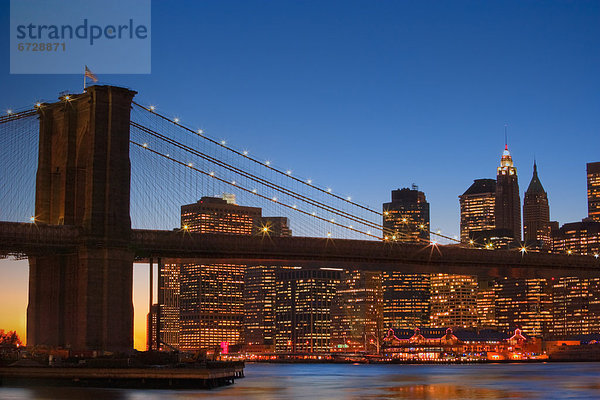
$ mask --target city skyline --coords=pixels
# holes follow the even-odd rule
[[[141,327],[138,329],[139,321],[136,325],[136,348],[142,349],[144,346],[141,341],[142,333]],[[137,284],[139,281],[144,279],[143,276],[146,272],[140,272],[140,268],[138,268],[138,278],[136,280]],[[137,313],[136,320],[143,317]],[[232,196],[223,193],[224,199],[227,199],[227,196]],[[143,304],[144,302],[137,301],[136,304]],[[233,196],[231,201],[235,202],[235,196]],[[138,267],[141,266],[145,269],[142,265],[138,264]],[[589,163],[595,165],[599,163]],[[147,288],[141,291],[147,291]],[[400,192],[399,188],[396,192]],[[408,191],[408,188],[403,189]],[[390,191],[395,192],[394,189]],[[146,334],[144,331],[144,337]],[[386,204],[384,202],[384,207]],[[221,201],[225,202],[225,200]],[[535,169],[535,163],[534,166]],[[506,149],[505,152],[506,154]],[[145,322],[145,317],[144,320]]]
[[[293,12],[278,6],[252,5],[259,10],[254,21],[245,21],[246,4],[238,3],[233,12],[215,3],[188,6],[206,18],[195,39],[189,36],[174,44],[167,32],[169,17],[186,21],[195,13],[158,3],[152,7],[155,17],[153,51],[162,57],[154,59],[152,76],[99,76],[102,83],[130,86],[139,91],[141,103],[156,104],[161,112],[181,117],[183,123],[203,127],[209,136],[226,140],[239,150],[248,146],[253,154],[298,173],[377,209],[388,198],[390,190],[417,183],[431,205],[431,229],[459,237],[459,197],[476,178],[493,178],[501,154],[504,123],[508,123],[508,142],[521,178],[529,181],[535,156],[550,203],[550,219],[563,223],[579,221],[587,215],[585,163],[598,161],[599,88],[597,48],[600,35],[592,17],[599,14],[597,4],[571,8],[557,2],[548,7],[510,3],[490,6],[442,6],[431,13],[423,6],[385,4],[369,11],[369,24],[363,27],[360,3],[328,3],[321,8],[295,5]],[[4,90],[0,97],[0,109],[24,106],[42,99],[53,100],[62,89],[80,92],[81,76],[9,76],[7,63],[1,63],[0,74]],[[184,54],[191,47],[195,52],[188,62],[177,56],[177,65],[167,56]],[[8,9],[1,9],[1,24],[8,25]],[[8,38],[0,38],[0,49],[8,52]],[[180,27],[189,35],[192,24],[183,22]],[[2,268],[10,278],[12,268],[2,264]],[[421,26],[409,19],[421,18]],[[13,278],[24,279],[22,271]],[[269,35],[276,30],[281,37]],[[198,37],[211,38],[204,43]]]
[[[585,163],[595,161],[593,149],[598,141],[598,76],[599,55],[583,50],[597,46],[597,27],[589,23],[597,8],[571,8],[557,3],[548,8],[507,3],[489,8],[461,5],[432,12],[419,5],[388,5],[370,11],[371,24],[380,23],[383,33],[352,24],[358,17],[360,2],[342,4],[333,2],[317,7],[296,5],[294,17],[286,7],[262,6],[256,22],[243,21],[244,4],[229,8],[210,3],[191,5],[196,12],[212,17],[201,26],[212,40],[200,43],[186,38],[171,49],[161,35],[167,15],[185,19],[180,8],[154,3],[155,24],[154,53],[169,54],[191,44],[198,52],[188,60],[178,58],[176,66],[165,57],[154,58],[152,76],[99,75],[100,82],[134,87],[142,104],[155,104],[162,113],[179,117],[186,125],[202,127],[208,135],[250,152],[300,176],[311,177],[318,184],[377,208],[390,189],[417,184],[426,194],[431,206],[432,229],[458,236],[458,197],[475,178],[493,178],[504,140],[504,125],[508,123],[508,143],[521,176],[530,176],[535,157],[551,203],[551,221],[572,222],[585,217]],[[0,108],[22,107],[42,99],[53,100],[61,90],[81,91],[81,76],[9,75],[5,64],[0,72],[10,97],[0,96]],[[289,57],[294,50],[310,59],[320,54],[324,61],[307,71],[307,64]],[[247,69],[232,69],[232,60],[253,50],[261,51],[255,57],[246,57]],[[277,28],[283,38],[272,38],[255,26],[260,20],[267,30]],[[283,44],[288,39],[290,48],[284,52],[264,53]],[[336,14],[340,21],[327,29],[320,25]],[[350,46],[366,57],[346,59]],[[426,27],[405,20],[412,16],[427,20]],[[566,192],[582,194],[568,200],[557,194]],[[435,62],[448,61],[443,69],[431,70]],[[282,72],[303,72],[290,81]],[[303,22],[313,29],[298,37]],[[8,24],[8,9],[1,10],[0,19]],[[460,56],[440,58],[453,48]],[[225,33],[219,22],[230,28],[238,22],[239,27]],[[495,12],[505,18],[497,22],[488,17]],[[336,80],[331,79],[340,68],[347,72]],[[177,80],[179,70],[193,79]],[[453,23],[441,15],[443,11],[456,18]],[[240,29],[250,36],[240,44]],[[544,28],[558,19],[565,25]],[[364,81],[355,74],[364,70],[368,79]],[[425,137],[430,145],[424,148],[419,144]],[[451,177],[444,172],[447,166],[452,166]],[[285,98],[284,104],[274,104],[275,99]],[[274,62],[282,69],[266,68]],[[327,49],[335,53],[330,56],[322,53]],[[464,76],[468,70],[476,75]],[[207,63],[204,56],[213,55]]]

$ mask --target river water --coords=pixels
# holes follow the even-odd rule
[[[211,390],[137,390],[81,388],[12,388],[0,387],[0,399],[30,400],[35,399],[108,399],[112,400],[205,399],[337,399],[560,399],[600,399],[600,363],[542,363],[534,364],[423,365],[282,364],[247,364],[244,379],[237,380],[234,385]]]

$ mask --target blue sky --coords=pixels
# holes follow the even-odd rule
[[[161,112],[179,116],[186,125],[203,127],[208,134],[296,172],[378,209],[389,199],[391,190],[417,183],[431,203],[431,227],[452,235],[459,233],[458,196],[477,178],[494,177],[504,143],[504,124],[508,124],[509,146],[519,173],[521,191],[525,191],[532,173],[533,157],[537,158],[540,178],[549,195],[552,218],[564,223],[586,217],[585,162],[600,161],[600,2],[471,1],[431,2],[379,1],[154,1],[152,7],[152,73],[148,75],[100,75],[101,83],[128,86],[138,91],[138,102],[157,104]],[[9,75],[9,42],[6,33],[0,36],[0,50],[5,56],[0,64],[0,109],[23,106],[40,99],[51,100],[62,90],[81,91],[81,75]],[[8,1],[1,2],[0,25],[9,26]]]

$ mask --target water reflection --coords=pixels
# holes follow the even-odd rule
[[[406,386],[390,387],[385,389],[393,394],[392,398],[403,399],[429,399],[433,400],[440,399],[522,399],[534,397],[528,394],[513,392],[501,389],[479,388],[466,386],[448,385],[410,385]],[[382,395],[381,398],[387,398],[387,395]]]
[[[78,399],[82,398],[118,400],[199,399],[215,398],[220,399],[327,399],[547,399],[563,398],[600,399],[600,363],[548,363],[543,364],[449,365],[386,365],[282,364],[248,364],[246,370],[246,378],[238,380],[234,385],[209,391],[187,390],[135,390],[71,388],[0,388],[0,398],[17,400]]]

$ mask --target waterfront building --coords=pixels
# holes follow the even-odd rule
[[[549,250],[552,246],[549,205],[547,194],[542,185],[538,176],[536,163],[534,161],[533,175],[527,190],[524,195],[523,210],[523,234],[525,243],[529,249]]]
[[[552,322],[550,332],[550,336],[556,339],[566,339],[586,335],[597,334],[600,330],[600,278],[561,277],[552,279],[552,297],[553,301],[552,314]]]
[[[517,328],[521,329],[525,334],[537,337],[546,337],[552,320],[551,309],[552,305],[551,290],[549,283],[546,279],[529,279],[503,278],[496,281],[495,292],[496,290],[495,311],[498,329],[504,332],[510,332]]]
[[[519,190],[517,172],[507,145],[506,144],[502,155],[500,165],[497,169],[496,189],[495,198],[495,225],[497,229],[506,229],[511,231],[511,235],[516,241],[521,241],[521,211]]]
[[[414,362],[442,362],[487,361],[538,359],[548,359],[542,352],[542,341],[538,338],[533,338],[523,334],[518,328],[512,334],[498,331],[481,329],[424,328],[415,330],[403,329],[389,330],[383,340],[382,356],[387,359]]]
[[[595,255],[600,254],[600,223],[587,218],[580,222],[569,223],[565,224],[557,230],[552,231],[552,252],[559,253],[589,255]]]
[[[600,278],[559,277],[552,280],[553,307],[551,336],[558,339],[597,333],[600,331]],[[590,217],[580,222],[568,223],[552,231],[552,251],[558,253],[575,254],[595,256],[600,254],[600,222],[593,221]]]
[[[383,215],[384,237],[390,240],[418,243],[428,242],[430,238],[430,208],[424,193],[419,191],[414,184],[412,189],[406,188],[391,191],[392,202],[383,204]]]
[[[379,346],[383,329],[383,301],[382,278],[381,272],[356,270],[343,272],[332,306],[331,314],[332,322],[332,351],[341,351],[352,352],[363,351],[371,353],[378,353]]]
[[[160,309],[158,310],[160,313],[158,320],[160,324],[160,338],[159,349],[164,350],[171,350],[179,348],[180,321],[180,264],[174,263],[170,263],[162,264],[159,259],[159,273],[158,292]]]
[[[279,269],[276,273],[276,300],[275,313],[276,319],[275,342],[275,351],[281,353],[308,353],[329,352],[331,348],[331,308],[341,277],[342,270],[328,268],[314,269]]]
[[[497,323],[495,311],[496,303],[496,294],[494,286],[494,282],[484,281],[478,282],[477,301],[477,316],[478,320],[477,327],[485,329],[497,329]]]
[[[226,342],[230,345],[240,344],[244,309],[243,296],[242,298],[245,267],[244,265],[224,264],[182,263],[181,268],[181,284],[180,305],[181,309],[180,334],[180,349],[186,351],[192,351],[204,348],[213,348],[219,346],[222,342]]]
[[[241,344],[244,313],[244,305],[243,296],[245,265],[225,264],[183,263],[180,268],[180,349],[186,351],[219,346],[223,341],[231,345]],[[239,206],[232,195],[225,198],[203,197],[196,203],[181,206],[181,224],[183,230],[207,234],[215,233],[237,235],[252,235],[262,212],[260,208]]]
[[[468,243],[478,232],[493,230],[495,227],[495,202],[496,180],[492,179],[476,179],[473,183],[463,194],[459,196],[460,212],[460,238],[463,243]]]
[[[430,278],[430,326],[433,328],[448,327],[457,327],[468,328],[477,326],[477,280],[476,276],[462,275],[438,274],[432,274]]]
[[[594,162],[592,163],[587,163],[587,186],[588,208],[588,217],[592,219],[593,221],[600,222],[600,162]]]
[[[413,329],[416,327],[428,326],[430,318],[430,274],[409,274],[393,271],[383,271],[382,276],[383,302],[383,313],[384,327],[386,330],[391,328],[400,329],[404,328]]]
[[[280,268],[289,268],[274,266],[254,266],[246,266],[244,278],[243,300],[244,304],[243,329],[243,341],[247,351],[258,352],[274,352],[275,316],[276,286],[276,271]],[[260,217],[255,225],[255,234],[271,237],[289,237],[292,233],[286,217]]]
[[[243,333],[244,343],[249,351],[256,351],[265,352],[274,350],[275,317],[276,273],[278,267],[274,266],[247,266],[244,277],[244,281],[243,298],[244,302]]]

